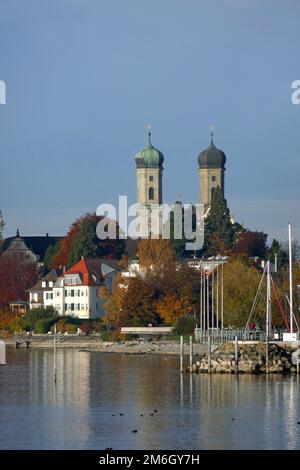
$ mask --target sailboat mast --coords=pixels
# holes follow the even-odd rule
[[[290,307],[290,333],[293,333],[293,291],[292,272],[292,235],[291,224],[288,224],[289,238],[289,277],[290,297],[289,301]]]
[[[270,309],[271,305],[270,278],[270,263],[271,262],[267,261],[267,296],[266,315],[266,339],[268,343],[270,332]]]

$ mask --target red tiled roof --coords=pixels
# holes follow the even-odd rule
[[[81,277],[82,281],[82,285],[89,286],[95,286],[100,284],[99,280],[103,282],[104,278],[101,272],[101,263],[91,263],[83,258],[69,269],[65,273],[65,275],[72,274],[77,274]],[[93,275],[98,278],[98,282],[94,280]]]

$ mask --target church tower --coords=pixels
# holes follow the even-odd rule
[[[137,204],[142,205],[148,209],[149,215],[151,212],[151,205],[158,205],[162,204],[162,181],[164,157],[161,151],[157,150],[152,144],[151,139],[151,130],[149,125],[148,128],[148,144],[135,155],[137,190]]]
[[[225,170],[226,156],[224,152],[216,147],[213,140],[214,135],[211,131],[211,143],[208,148],[200,153],[198,157],[199,173],[199,202],[204,205],[204,213],[206,214],[211,204],[211,197],[213,188],[220,187],[224,196],[224,182]]]

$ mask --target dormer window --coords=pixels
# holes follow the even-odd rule
[[[46,288],[47,284],[47,282],[46,281],[42,281],[42,288]]]

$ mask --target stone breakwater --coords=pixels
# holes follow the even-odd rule
[[[296,373],[296,365],[293,364],[292,357],[292,349],[286,347],[282,347],[276,344],[269,344],[268,353],[268,369],[266,362],[266,343],[244,344],[239,343],[238,348],[238,373],[258,374],[269,373]],[[214,351],[211,355],[210,366],[209,372],[209,358],[207,354],[192,366],[192,372],[197,373],[226,373],[231,374],[236,373],[235,348],[234,343],[226,343]],[[190,366],[186,369],[190,373]]]

